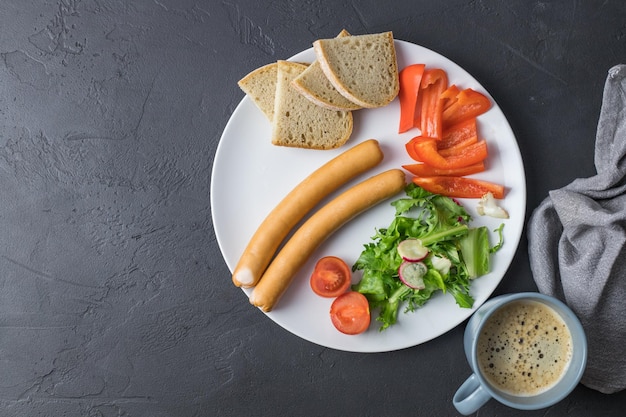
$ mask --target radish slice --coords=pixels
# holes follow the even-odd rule
[[[423,278],[427,271],[427,267],[424,263],[420,262],[411,262],[405,261],[400,265],[399,270],[399,277],[402,282],[409,287],[415,289],[425,289],[425,284]]]
[[[406,239],[399,243],[397,249],[398,253],[402,258],[403,260],[411,262],[417,262],[423,260],[428,254],[428,249],[422,244],[421,240],[417,239]]]

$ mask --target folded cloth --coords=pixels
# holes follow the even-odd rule
[[[594,161],[598,175],[587,178],[579,178],[563,188],[551,191],[548,196],[532,213],[528,225],[529,258],[532,272],[539,291],[560,298],[577,314],[586,332],[588,343],[588,362],[581,384],[604,393],[613,393],[626,388],[626,356],[624,352],[626,337],[626,65],[619,65],[610,69],[605,85],[602,105],[597,129]]]

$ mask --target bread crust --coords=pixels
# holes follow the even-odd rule
[[[273,121],[274,109],[274,97],[276,86],[276,82],[278,67],[277,63],[273,62],[265,65],[254,70],[237,82],[240,88],[264,114],[269,121]]]
[[[331,110],[342,111],[355,111],[363,107],[351,101],[337,91],[327,78],[323,71],[319,62],[315,61],[301,75],[292,81],[292,85],[298,92],[317,105]],[[307,81],[307,77],[316,77],[315,71],[321,71],[323,76],[328,82],[330,87],[316,87]]]
[[[325,75],[337,90],[341,94],[349,100],[365,108],[375,108],[387,105],[397,96],[399,89],[398,68],[393,33],[389,31],[377,34],[357,35],[342,39],[317,39],[313,44],[317,59]],[[332,51],[333,46],[341,48],[342,42],[353,44],[359,42],[368,45],[371,41],[378,41],[385,50],[383,67],[386,68],[387,77],[382,77],[388,85],[387,92],[371,98],[366,97],[366,93],[372,90],[371,86],[375,85],[376,81],[366,70],[360,72],[360,68],[369,68],[368,57],[362,52],[362,60],[355,64],[347,57],[349,48],[345,46],[343,55]],[[359,69],[346,71],[346,66],[354,67],[356,65]],[[381,73],[377,73],[378,78]],[[357,80],[359,76],[363,77]]]
[[[320,65],[319,61],[315,60],[306,70],[292,81],[292,86],[309,100],[322,107],[338,111],[353,111],[362,108],[359,105],[349,100],[337,91],[324,73]],[[344,29],[338,34],[337,38],[349,36],[351,34]]]

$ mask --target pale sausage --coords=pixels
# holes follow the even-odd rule
[[[285,291],[298,271],[316,249],[334,232],[347,222],[369,208],[395,195],[405,187],[405,175],[403,171],[398,169],[392,169],[372,177],[352,187],[328,203],[316,212],[304,223],[300,227],[287,242],[271,263],[250,295],[250,303],[267,312],[271,310]]]
[[[319,168],[297,185],[269,214],[261,224],[252,237],[240,258],[232,276],[233,283],[238,286],[249,287],[256,285],[283,240],[298,222],[321,201],[332,192],[360,174],[379,164],[383,158],[383,153],[377,140],[371,139],[363,142],[342,153]]]

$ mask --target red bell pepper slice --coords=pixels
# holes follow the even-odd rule
[[[486,149],[486,144],[485,140],[485,145],[479,142],[477,137],[473,137],[462,143],[456,146],[444,149],[437,149],[440,155],[446,158],[457,155],[461,155],[465,154],[469,149],[473,149],[474,145],[481,148],[485,146]]]
[[[484,113],[490,109],[491,103],[488,97],[470,88],[459,91],[457,96],[457,100],[442,113],[442,122],[444,126],[450,126],[470,118],[476,117]]]
[[[419,186],[430,192],[456,198],[480,198],[488,192],[491,192],[496,199],[502,199],[504,196],[504,186],[490,182],[471,178],[447,176],[435,176],[431,177],[415,177],[411,180]]]
[[[448,79],[445,70],[435,68],[425,70],[421,82],[420,90],[421,102],[419,116],[419,124],[422,136],[431,137],[439,140],[442,136],[442,117],[444,101],[440,97],[443,92],[448,88]]]
[[[443,136],[441,140],[437,142],[437,151],[443,156],[448,156],[459,153],[463,148],[478,142],[476,118],[472,118],[454,125],[443,131]],[[407,152],[411,158],[417,161],[422,161],[415,151],[413,145],[415,141],[421,140],[421,136],[418,136],[410,140],[406,145]]]
[[[453,148],[462,147],[474,143],[478,140],[477,135],[478,134],[476,118],[471,118],[451,126],[444,129],[442,139],[437,144],[439,150]]]
[[[407,145],[407,151],[411,147],[417,158],[415,160],[423,162],[433,167],[443,169],[460,168],[480,162],[486,159],[488,155],[487,145],[485,141],[481,140],[471,145],[465,147],[452,154],[445,156],[441,155],[437,149],[437,142],[434,138],[416,137],[411,140]]]
[[[420,86],[425,67],[425,64],[413,64],[402,69],[399,74],[400,89],[398,94],[401,112],[398,133],[402,133],[407,131],[414,127],[414,121]]]
[[[451,84],[441,95],[440,98],[444,100],[443,107],[442,109],[444,110],[449,107],[455,102],[457,101],[457,95],[459,94],[460,90],[455,84]]]
[[[413,138],[408,142],[405,145],[406,150],[409,156],[414,160],[418,162],[422,162],[422,160],[418,154],[417,153],[414,144],[417,140],[421,139],[420,135],[415,137]]]
[[[485,166],[483,161],[470,165],[466,167],[450,169],[445,169],[435,168],[429,165],[423,163],[404,165],[402,167],[414,175],[422,177],[445,176],[456,176],[460,177],[485,171]]]

